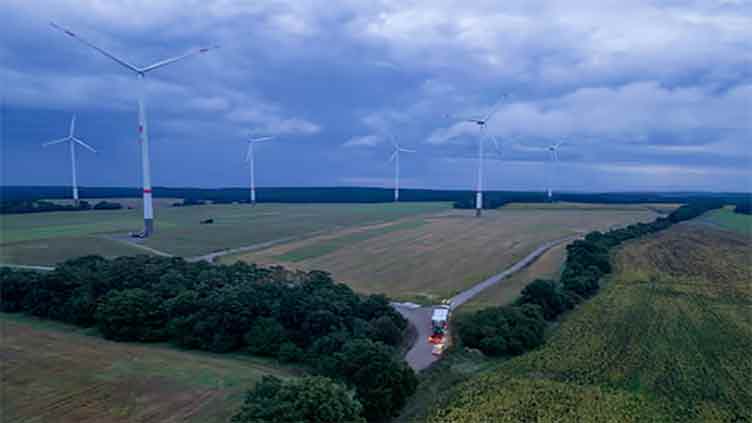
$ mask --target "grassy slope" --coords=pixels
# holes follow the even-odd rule
[[[496,364],[494,370],[485,372],[453,391],[450,404],[434,416],[434,421],[450,422],[503,421],[728,421],[752,419],[752,386],[749,382],[752,364],[749,352],[752,348],[752,293],[749,256],[752,246],[747,240],[695,226],[680,225],[668,231],[625,246],[616,256],[617,272],[607,287],[593,299],[568,316],[545,346],[538,350],[514,359]]]
[[[72,326],[15,315],[0,314],[3,339],[0,348],[3,365],[2,386],[3,392],[0,422],[90,422],[161,421],[226,422],[242,401],[244,392],[263,376],[294,377],[299,371],[277,365],[274,361],[240,355],[222,355],[178,350],[162,345],[151,345],[110,342],[95,336],[88,336],[84,330]]]

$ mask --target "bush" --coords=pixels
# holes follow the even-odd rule
[[[361,415],[362,406],[354,396],[352,392],[347,390],[344,386],[328,378],[316,376],[306,377],[286,381],[270,376],[265,376],[256,386],[254,390],[248,392],[240,410],[232,419],[232,423],[360,423],[364,421]]]
[[[283,343],[279,347],[277,357],[280,362],[287,363],[294,363],[303,361],[305,357],[305,352],[295,344],[288,341]]]
[[[18,312],[23,309],[24,299],[31,289],[38,281],[37,272],[27,271],[18,271],[5,267],[0,269],[0,309],[4,312]]]
[[[167,321],[163,306],[160,300],[145,290],[138,288],[110,292],[102,299],[96,309],[95,315],[98,328],[106,338],[121,341],[157,341],[166,339],[166,333],[165,328]]]
[[[123,207],[120,203],[104,201],[101,201],[97,203],[93,206],[94,211],[95,210],[118,210],[123,208]]]

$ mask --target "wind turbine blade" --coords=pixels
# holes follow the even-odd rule
[[[416,150],[412,150],[403,148],[398,148],[400,151],[410,153],[416,153]]]
[[[254,143],[268,141],[272,140],[276,137],[272,136],[265,136],[267,137],[263,137],[253,138],[249,141]]]
[[[76,34],[71,31],[60,26],[53,22],[49,22],[52,27],[61,31],[67,35],[92,48],[107,57],[111,59],[130,70],[138,73],[141,72],[139,69],[127,62],[117,57],[103,49],[97,46],[82,38]]]
[[[76,115],[74,114],[72,117],[70,125],[69,136],[69,137],[73,137],[74,136],[75,128]]]
[[[503,94],[505,95],[502,95],[498,102],[492,106],[490,111],[488,113],[483,119],[484,122],[491,118],[494,113],[501,107],[501,102],[506,98],[510,96],[507,94]]]
[[[63,138],[47,142],[42,144],[43,148],[44,147],[52,145],[57,144],[68,141],[72,138],[70,137],[66,137],[64,138]]]
[[[208,47],[196,49],[188,52],[182,55],[164,60],[145,67],[139,70],[142,74],[150,71],[167,65],[175,62],[195,55],[204,53],[214,49],[218,48],[218,46],[211,46],[213,47]]]
[[[495,136],[491,136],[491,138],[496,149],[499,154],[501,154],[501,148],[499,143],[496,137]]]
[[[399,151],[395,150],[390,157],[388,161],[390,163],[394,161]]]
[[[97,150],[87,144],[82,140],[79,139],[75,137],[71,137],[71,139],[83,147],[95,153],[97,153]]]

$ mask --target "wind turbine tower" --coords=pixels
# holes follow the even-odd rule
[[[252,138],[248,140],[248,148],[246,156],[246,160],[249,164],[250,172],[250,204],[255,207],[256,203],[256,196],[255,173],[255,156],[254,145],[261,142],[272,140],[274,137],[269,136],[265,137]]]
[[[61,27],[51,21],[50,25],[114,61],[125,68],[135,73],[139,81],[138,116],[138,125],[139,141],[141,145],[143,192],[144,231],[139,236],[148,238],[154,231],[154,219],[152,199],[151,168],[150,164],[149,151],[148,129],[145,104],[146,90],[145,78],[147,73],[175,62],[199,54],[204,53],[216,47],[202,48],[194,50],[179,56],[163,60],[144,67],[137,67],[91,43],[69,30]]]
[[[74,135],[75,129],[76,116],[74,114],[71,119],[69,134],[67,137],[55,140],[42,144],[44,147],[56,144],[67,142],[69,143],[72,178],[72,186],[73,198],[75,206],[79,208],[80,202],[77,181],[77,167],[75,147],[77,144],[95,153],[97,152],[96,150]]]
[[[476,124],[479,129],[478,152],[478,166],[477,171],[476,194],[475,203],[476,213],[476,217],[481,217],[483,206],[483,187],[484,179],[483,175],[484,159],[484,150],[485,132],[488,121],[496,111],[497,107],[493,107],[489,113],[485,117],[479,118],[460,118],[460,122],[467,122]],[[506,95],[502,97],[507,97]]]
[[[552,187],[551,189],[552,181],[552,176],[555,176],[555,172],[559,159],[558,154],[558,150],[560,146],[564,144],[564,142],[555,143],[546,148],[549,152],[550,160],[550,172],[548,172],[547,194],[547,198],[548,202],[553,202],[552,193]]]
[[[402,148],[394,138],[395,137],[391,137],[391,139],[394,150],[388,162],[395,162],[395,173],[394,196],[394,201],[397,202],[399,201],[400,177],[400,152],[413,153],[417,151]]]

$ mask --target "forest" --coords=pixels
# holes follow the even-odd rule
[[[378,295],[360,296],[345,285],[334,282],[325,271],[293,272],[280,267],[263,268],[238,262],[229,266],[217,266],[202,262],[190,263],[182,259],[144,256],[124,257],[108,260],[98,256],[88,256],[66,261],[48,273],[0,269],[0,299],[3,312],[22,312],[38,317],[57,320],[85,327],[95,327],[105,338],[117,341],[170,342],[182,348],[206,350],[219,353],[241,351],[251,354],[275,357],[282,362],[297,363],[318,376],[328,378],[354,392],[361,415],[369,421],[380,421],[396,414],[416,388],[416,376],[399,355],[397,348],[402,342],[407,323],[390,305],[386,297]],[[311,387],[303,383],[299,389]]]

